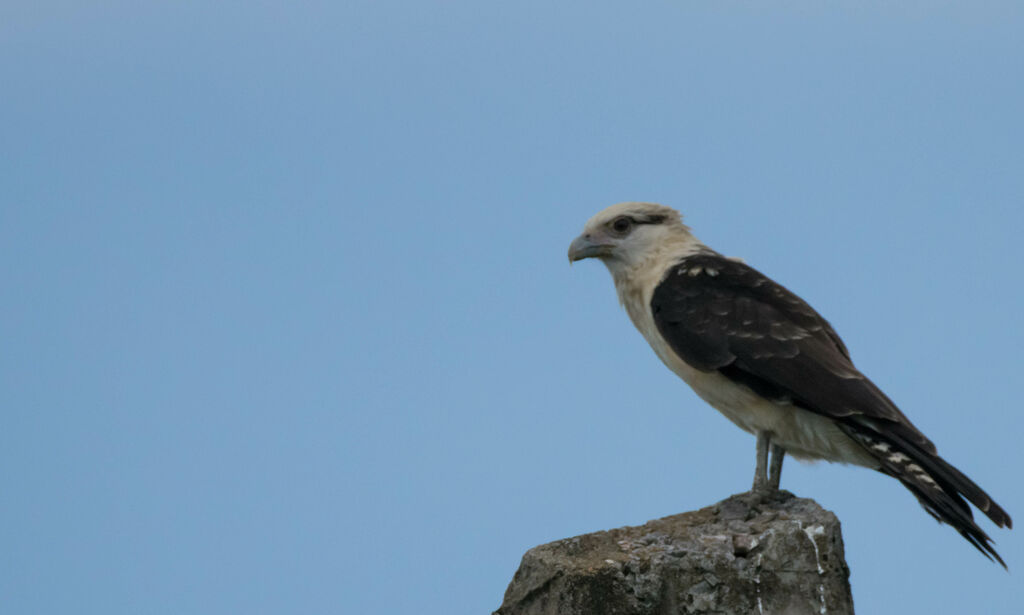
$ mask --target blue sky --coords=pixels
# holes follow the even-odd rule
[[[609,276],[597,262],[566,265],[566,247],[592,213],[619,200],[652,200],[678,207],[702,240],[763,270],[812,302],[843,335],[856,361],[956,463],[1019,518],[1023,514],[1020,393],[1024,176],[1024,11],[1018,3],[838,3],[308,2],[7,2],[0,9],[0,284],[0,394],[5,413],[0,438],[0,607],[4,613],[485,613],[496,608],[524,550],[542,542],[699,508],[748,488],[755,442],[701,402],[658,362],[617,305]],[[948,527],[938,527],[897,483],[871,471],[789,462],[782,484],[838,513],[843,524],[855,600],[861,613],[1019,613],[1024,552],[1020,533],[990,528],[1011,573],[987,562]]]

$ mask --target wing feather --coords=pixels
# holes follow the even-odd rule
[[[934,448],[924,435],[917,431],[889,398],[853,366],[846,347],[828,322],[799,297],[745,264],[712,254],[703,254],[687,258],[669,272],[653,294],[651,306],[657,327],[675,351],[688,363],[704,371],[727,369],[740,378],[740,372],[786,392],[800,406],[817,413],[837,418],[859,414],[906,425],[913,431],[912,440],[926,448]]]

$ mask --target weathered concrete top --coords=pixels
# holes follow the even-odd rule
[[[768,497],[741,493],[704,509],[658,519],[636,527],[627,527],[579,536],[535,547],[526,553],[495,615],[653,615],[709,613],[724,614],[853,614],[853,605],[838,518],[815,503],[783,491]]]

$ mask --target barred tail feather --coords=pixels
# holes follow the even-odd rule
[[[991,539],[975,522],[968,501],[975,505],[999,527],[1012,527],[1012,519],[990,496],[958,470],[936,454],[924,451],[890,432],[883,436],[873,429],[848,424],[843,426],[845,432],[864,446],[880,463],[879,471],[895,478],[914,494],[926,511],[939,521],[950,525],[985,556],[998,562],[1006,569],[1006,564],[994,548]]]
[[[918,449],[898,436],[889,438],[898,446],[912,455],[915,461],[925,468],[929,474],[944,486],[946,490],[961,495],[977,508],[999,527],[1012,528],[1012,520],[1008,513],[1000,506],[980,487],[956,468],[941,457],[934,451],[925,451]]]

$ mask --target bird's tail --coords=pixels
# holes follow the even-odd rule
[[[1012,518],[983,489],[933,451],[925,450],[901,437],[897,430],[887,429],[884,436],[867,425],[848,424],[843,426],[845,432],[864,446],[880,463],[879,471],[896,478],[915,495],[926,511],[938,520],[952,526],[971,544],[986,556],[997,561],[1005,568],[1006,564],[993,547],[991,538],[975,523],[968,501],[975,506],[998,526],[1012,528]]]

